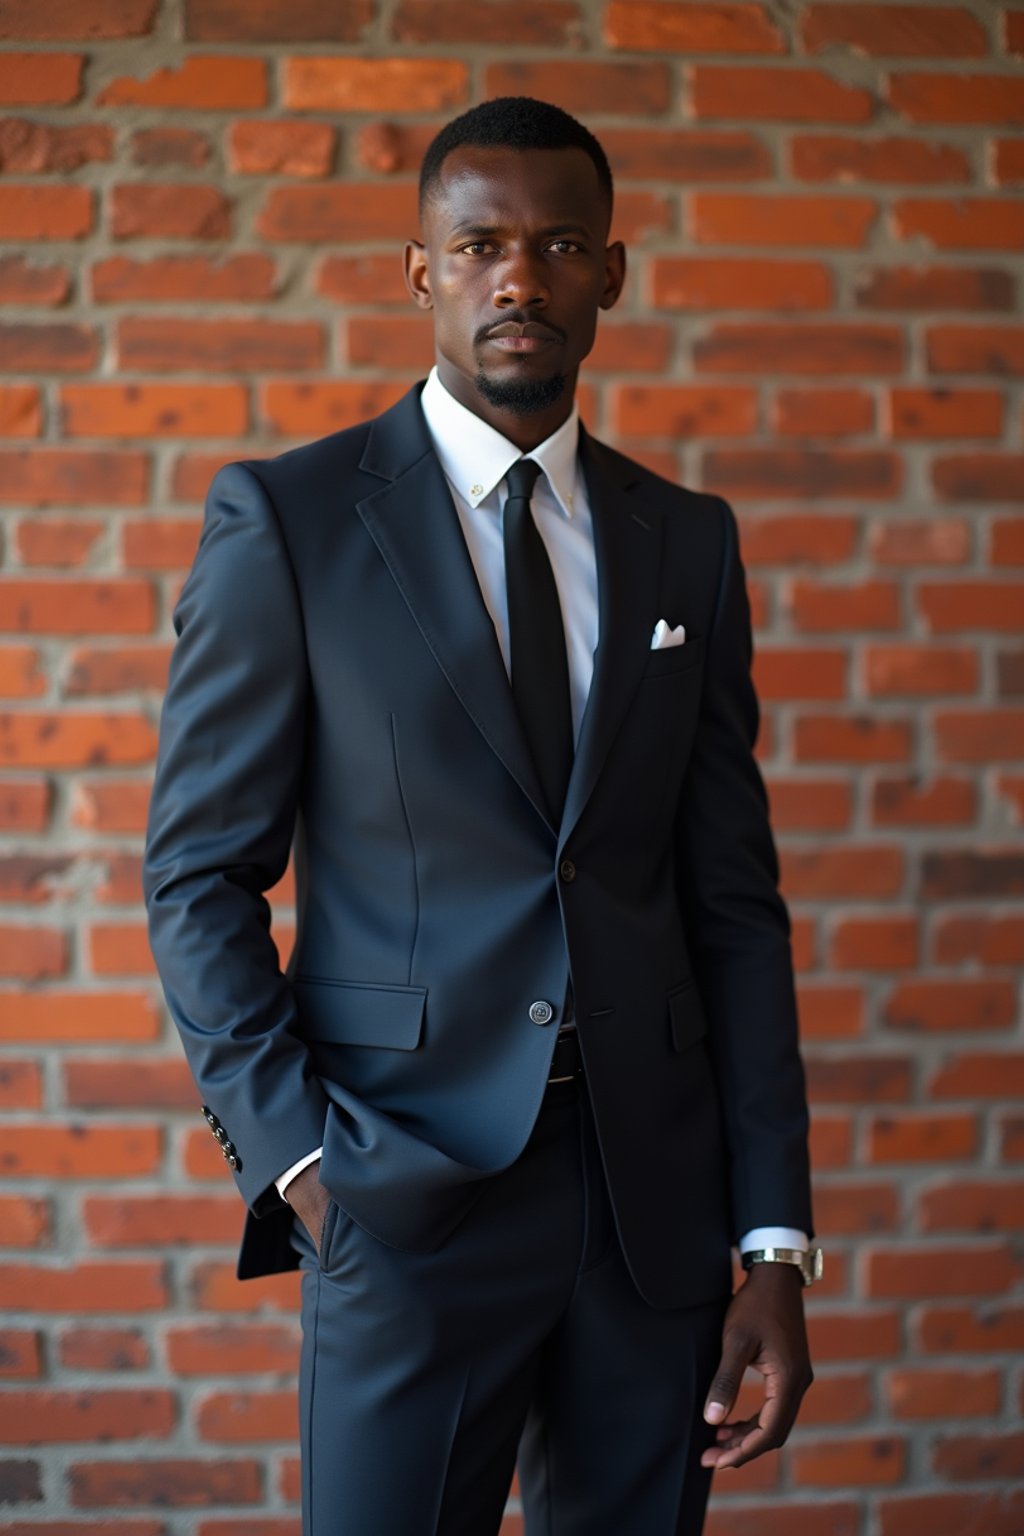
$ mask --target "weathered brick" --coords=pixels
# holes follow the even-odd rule
[[[148,490],[149,462],[147,454],[132,451],[35,448],[31,450],[0,450],[0,503],[29,505],[35,508],[102,505],[115,506],[139,506],[144,504]],[[138,598],[112,588],[111,596],[116,606],[137,609]],[[132,583],[133,594],[147,584]],[[30,607],[37,606],[30,594],[26,594]],[[40,600],[48,610],[51,606],[40,593]],[[80,612],[74,623],[81,624],[83,616]],[[86,618],[84,626],[88,631],[92,626]],[[92,599],[86,599],[87,609],[92,607]],[[145,604],[148,619],[148,600]]]
[[[24,118],[0,117],[0,169],[6,172],[33,175],[74,171],[85,165],[112,161],[115,153],[114,129],[110,124],[85,122],[67,126],[37,122]],[[19,191],[24,194],[31,188],[7,188],[7,198]],[[31,205],[22,200],[21,215],[23,221]],[[8,212],[12,210],[11,202],[0,204]],[[91,206],[86,198],[84,206],[88,214]],[[80,205],[84,201],[80,197],[71,201]],[[12,209],[17,217],[18,207],[16,202]],[[31,232],[23,238],[37,238]],[[70,208],[64,218],[71,218]]]
[[[858,249],[866,244],[878,211],[874,199],[855,196],[744,193],[703,191],[688,195],[688,227],[696,244],[765,247],[818,246],[837,249]]]
[[[907,137],[858,139],[844,135],[806,134],[794,136],[789,147],[790,163],[794,176],[810,182],[861,181],[883,184],[919,183],[923,184],[968,183],[972,180],[972,166],[967,154],[957,146]]]
[[[901,516],[897,519],[874,521],[868,532],[868,545],[872,560],[879,565],[918,567],[923,564],[956,566],[968,564],[974,548],[973,531],[969,522],[962,518],[939,517],[933,515],[926,520]]]
[[[1013,310],[1015,302],[1015,284],[1011,272],[992,268],[974,269],[966,267],[911,267],[890,266],[866,269],[857,276],[854,301],[861,307],[888,310],[967,310],[998,311]]]
[[[962,197],[955,200],[916,198],[896,199],[892,206],[890,215],[895,235],[902,240],[926,239],[939,250],[999,250],[1018,251],[1024,241],[1024,209],[1020,205],[994,198]]]
[[[1019,75],[940,73],[902,71],[889,75],[887,95],[890,105],[909,121],[922,124],[971,123],[1018,124],[1024,122],[1024,84]]]
[[[92,297],[96,303],[121,303],[141,300],[156,303],[186,300],[191,302],[256,301],[274,297],[276,265],[270,256],[259,254],[241,254],[222,258],[202,256],[172,256],[143,259],[116,256],[97,261],[90,270]]]
[[[982,23],[963,6],[865,3],[817,3],[807,6],[801,17],[801,35],[806,50],[814,52],[837,45],[845,45],[870,56],[895,57],[981,57],[988,53],[988,39]]]
[[[52,1239],[52,1215],[50,1202],[45,1199],[20,1195],[2,1195],[0,1199],[0,1247],[21,1249],[49,1246]]]
[[[469,74],[466,64],[459,59],[425,58],[314,56],[295,56],[284,60],[282,80],[282,105],[290,111],[339,112],[438,112],[462,105],[468,98]]]
[[[70,39],[94,41],[141,37],[151,34],[158,9],[157,0],[91,0],[85,12],[67,0],[6,0],[0,20],[0,39],[10,38],[53,41]]]
[[[101,780],[78,780],[74,786],[71,813],[72,825],[113,832],[144,832],[149,802],[149,784],[112,778]]]
[[[909,697],[932,694],[943,697],[958,693],[975,693],[979,683],[979,657],[974,649],[906,644],[889,646],[867,646],[863,654],[863,673],[868,694],[878,697]]]
[[[987,327],[973,326],[941,325],[929,328],[926,335],[927,362],[930,372],[987,373],[997,375],[1024,375],[1024,328],[1004,325]]]
[[[256,7],[246,0],[185,0],[185,36],[189,41],[238,43],[311,42],[356,42],[372,19],[374,12],[372,0],[335,0],[327,7],[319,0],[261,0]]]
[[[880,777],[873,785],[870,808],[872,825],[882,827],[926,825],[967,825],[976,814],[977,798],[973,784],[966,780],[942,775],[923,781],[918,777]]]
[[[61,690],[68,698],[149,689],[161,689],[166,686],[170,647],[166,645],[88,649],[77,649],[70,657]]]
[[[391,22],[392,36],[401,43],[492,43],[499,38],[503,46],[521,45],[555,47],[563,44],[578,45],[580,34],[580,9],[575,0],[486,0],[468,6],[461,0],[402,0]]]
[[[68,105],[79,99],[85,56],[78,54],[49,52],[37,53],[6,51],[0,54],[0,105]]]
[[[906,1458],[906,1445],[900,1438],[891,1435],[828,1441],[818,1440],[793,1446],[790,1457],[793,1480],[800,1487],[867,1487],[894,1484],[903,1481]]]
[[[211,1325],[185,1325],[170,1329],[167,1335],[167,1356],[170,1369],[180,1376],[209,1376],[275,1373],[292,1373],[297,1369],[299,1341],[297,1329],[281,1324],[242,1323]]]
[[[159,1021],[154,998],[147,992],[120,992],[112,993],[63,991],[16,994],[0,991],[0,1040],[7,1042],[142,1042],[156,1039],[159,1033]]]
[[[263,1475],[260,1463],[252,1459],[215,1460],[147,1458],[129,1460],[105,1459],[101,1461],[72,1463],[67,1473],[71,1502],[75,1508],[123,1508],[155,1505],[168,1508],[188,1508],[230,1505],[254,1505],[260,1500],[263,1490]]]
[[[1020,1182],[971,1180],[944,1183],[942,1187],[923,1190],[917,1197],[918,1224],[922,1232],[956,1231],[982,1233],[1018,1231],[1024,1224],[1024,1187]]]
[[[978,1152],[978,1117],[971,1113],[948,1113],[926,1110],[908,1110],[875,1115],[868,1121],[866,1135],[866,1156],[871,1163],[897,1163],[912,1162],[946,1163],[973,1160]]]
[[[48,1390],[9,1390],[0,1394],[0,1435],[6,1443],[21,1445],[91,1441],[116,1441],[140,1438],[165,1438],[172,1432],[177,1417],[175,1395],[166,1389],[130,1390],[109,1388],[95,1391],[63,1392]]]
[[[38,1332],[28,1329],[6,1329],[0,1330],[0,1380],[27,1380],[40,1377],[43,1372],[43,1365],[40,1336]],[[0,1496],[0,1502],[10,1503],[15,1501]],[[0,1488],[2,1488],[2,1476],[0,1476]]]
[[[0,257],[0,304],[59,305],[67,299],[71,285],[71,273],[67,266],[52,262],[41,264],[37,259],[16,254]]]
[[[22,980],[36,980],[61,976],[67,971],[69,954],[68,935],[64,930],[24,925],[0,924],[0,976]]]
[[[219,319],[215,321],[200,321],[183,318],[149,318],[125,317],[116,327],[119,367],[165,373],[197,370],[244,374],[252,370],[277,371],[314,369],[323,365],[325,355],[323,330],[319,322],[266,319]]]
[[[615,176],[631,180],[664,180],[685,182],[762,180],[771,176],[773,165],[767,146],[753,134],[735,130],[667,130],[618,128],[602,132],[601,139]]]
[[[649,288],[653,304],[661,308],[706,311],[739,309],[773,311],[821,310],[830,308],[833,301],[833,277],[825,263],[810,260],[760,261],[721,257],[657,256],[649,263]]]
[[[85,1179],[135,1176],[156,1171],[161,1153],[161,1136],[155,1127],[107,1127],[81,1123],[71,1125],[27,1124],[0,1127],[0,1166],[12,1176]]]
[[[213,150],[208,136],[197,130],[160,125],[152,128],[141,128],[132,133],[130,151],[133,162],[139,166],[199,169],[208,163]]]
[[[203,110],[242,110],[264,107],[267,103],[267,81],[264,60],[253,57],[191,54],[185,57],[180,66],[165,66],[140,79],[129,76],[114,78],[95,98],[99,106],[122,107],[144,106],[164,109]]]
[[[960,1481],[993,1480],[1018,1483],[1024,1473],[1024,1432],[1003,1434],[953,1435],[940,1438],[933,1445],[932,1466],[941,1478]]]
[[[738,118],[767,121],[828,123],[833,122],[862,123],[873,117],[874,104],[871,94],[862,87],[846,84],[825,71],[801,66],[739,67],[700,64],[687,67],[690,107],[697,118]]]
[[[57,1339],[58,1353],[61,1365],[70,1370],[117,1372],[145,1369],[151,1364],[150,1349],[142,1331],[131,1328],[93,1328],[73,1327],[64,1330]]]
[[[163,1264],[151,1262],[84,1263],[64,1267],[9,1262],[0,1267],[0,1305],[11,1311],[31,1311],[64,1314],[155,1311],[167,1306],[168,1295]]]
[[[630,63],[563,60],[556,62],[501,62],[488,65],[484,75],[485,96],[527,95],[553,102],[572,113],[607,113],[611,104],[616,115],[645,116],[666,112],[671,101],[671,79],[667,63]]]
[[[776,449],[742,448],[707,450],[703,456],[703,483],[710,489],[727,496],[769,498],[804,498],[851,497],[887,499],[898,495],[902,484],[902,466],[898,456],[873,449]]]
[[[242,119],[230,124],[226,138],[228,168],[237,174],[318,177],[328,175],[333,167],[337,137],[335,129],[329,124]]]
[[[98,519],[66,518],[41,518],[36,516],[22,520],[16,525],[14,543],[23,564],[33,566],[64,567],[76,567],[87,563],[106,531],[106,524]]]
[[[109,221],[111,236],[116,240],[151,239],[177,239],[223,241],[231,237],[231,201],[219,188],[186,183],[114,184],[109,190]]]

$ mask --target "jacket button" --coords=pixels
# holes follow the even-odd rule
[[[560,863],[559,873],[564,883],[571,883],[576,877],[576,867],[572,860],[566,859]]]
[[[211,1126],[215,1126],[217,1123],[217,1118],[216,1116],[209,1107],[204,1105],[202,1108],[203,1115]]]
[[[554,1016],[554,1010],[551,1004],[545,1000],[538,1000],[531,1004],[529,1011],[529,1017],[534,1024],[542,1026],[551,1022]]]
[[[235,1154],[231,1153],[226,1156],[226,1160],[229,1167],[232,1171],[240,1171],[242,1167],[241,1160]]]
[[[228,1140],[227,1133],[219,1124],[213,1131],[216,1140],[224,1145]]]

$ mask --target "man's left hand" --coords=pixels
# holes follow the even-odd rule
[[[718,1469],[739,1466],[784,1443],[794,1423],[803,1396],[813,1380],[802,1301],[803,1282],[796,1266],[783,1262],[767,1262],[754,1265],[732,1299],[723,1325],[723,1352],[705,1404],[704,1418],[717,1426],[717,1444],[703,1451],[700,1464]],[[764,1401],[758,1415],[742,1420],[728,1420],[748,1364],[764,1376]]]

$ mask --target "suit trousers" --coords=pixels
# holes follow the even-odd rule
[[[398,1251],[368,1235],[334,1202],[329,1206],[319,1255],[297,1217],[292,1232],[303,1272],[300,1407],[304,1536],[497,1536],[517,1459],[527,1536],[700,1536],[712,1474],[699,1455],[715,1438],[701,1411],[719,1357],[727,1294],[696,1307],[656,1311],[641,1298],[628,1273],[617,1239],[585,1086],[580,1078],[549,1086],[529,1141],[517,1162],[482,1185],[480,1196],[443,1246],[432,1252]]]

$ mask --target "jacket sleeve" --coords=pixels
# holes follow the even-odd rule
[[[767,1225],[791,1226],[813,1236],[807,1135],[809,1122],[804,1071],[800,1054],[788,911],[778,888],[779,870],[763,780],[753,752],[761,717],[750,671],[753,651],[750,612],[734,514],[726,502],[714,498],[722,519],[722,562],[716,606],[706,639],[705,671],[699,719],[675,822],[679,895],[696,978],[709,1020],[709,1039],[725,1120],[733,1197],[733,1241],[750,1228]]]
[[[239,1189],[255,1214],[280,1204],[272,1180],[322,1140],[328,1103],[296,1030],[295,1000],[270,933],[270,907],[263,893],[281,878],[287,865],[301,787],[308,676],[302,619],[295,581],[275,511],[255,471],[236,462],[219,470],[210,486],[197,554],[173,611],[176,640],[163,710],[143,863],[143,884],[151,946],[168,1004],[200,1093],[235,1148]]]

